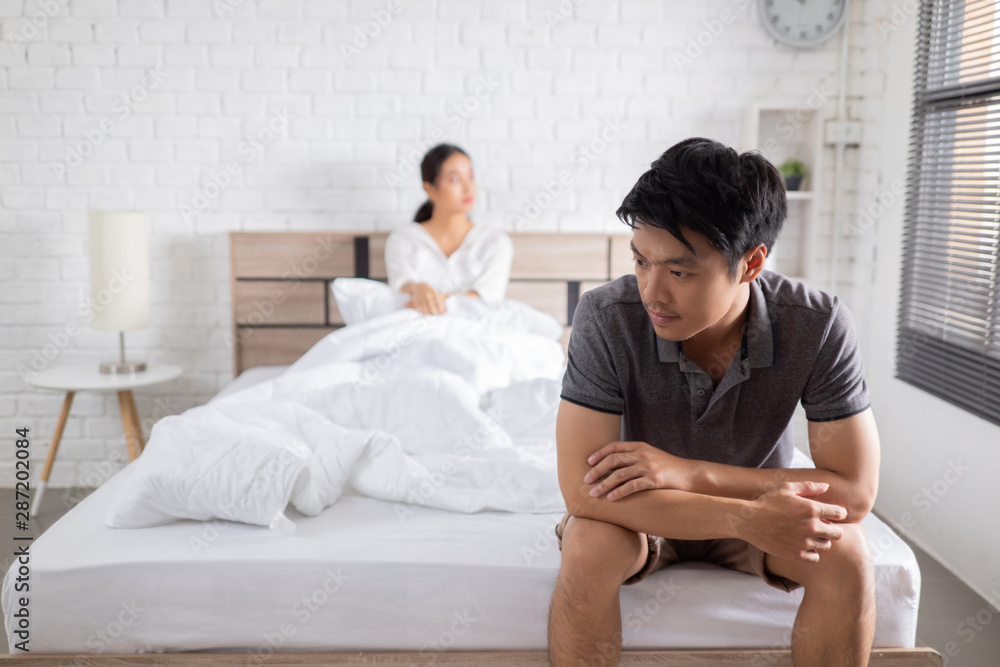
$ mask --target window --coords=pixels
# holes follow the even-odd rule
[[[922,1],[917,51],[914,107],[904,239],[900,318],[898,325],[896,377],[1000,426],[1000,296],[998,292],[998,254],[1000,250],[1000,3],[993,0],[926,0]]]

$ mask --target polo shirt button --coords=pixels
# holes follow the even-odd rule
[[[703,389],[698,389],[696,393],[697,393],[698,396],[702,396],[705,394],[705,390]]]

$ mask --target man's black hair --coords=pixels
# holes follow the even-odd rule
[[[690,242],[683,236],[682,227],[702,234],[728,261],[730,279],[736,279],[739,261],[747,251],[761,244],[770,252],[785,220],[787,207],[784,183],[779,171],[756,150],[739,154],[733,149],[711,139],[689,138],[676,144],[663,153],[639,179],[616,212],[620,220],[631,227],[642,224],[667,230],[691,252],[697,254]]]

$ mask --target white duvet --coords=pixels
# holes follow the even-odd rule
[[[146,527],[182,518],[238,520],[289,532],[294,528],[283,513],[288,503],[310,517],[337,501],[346,486],[373,498],[400,502],[400,520],[417,505],[460,511],[555,512],[563,508],[555,466],[555,420],[564,365],[562,326],[552,318],[516,301],[495,302],[453,297],[445,315],[425,316],[407,308],[337,330],[323,339],[280,376],[156,423],[144,452],[132,465],[136,468],[110,508],[105,521],[112,527]]]

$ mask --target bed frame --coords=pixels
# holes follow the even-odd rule
[[[234,375],[258,365],[291,364],[324,335],[343,325],[330,291],[330,282],[337,277],[363,277],[385,281],[384,248],[387,233],[311,232],[234,232],[230,234]],[[565,325],[564,345],[568,338],[572,316],[581,293],[633,271],[628,234],[511,234],[515,254],[507,297],[521,301],[551,315]],[[548,652],[538,651],[414,652],[360,652],[283,653],[265,658],[262,664],[303,665],[458,665],[532,667],[549,665]],[[624,650],[619,664],[627,666],[704,667],[792,667],[790,651],[759,649],[726,650],[714,649],[680,650]],[[28,664],[34,667],[64,665],[247,665],[246,653],[173,653],[169,654],[106,654],[16,655],[3,658],[13,665]],[[875,667],[941,667],[941,655],[929,648],[873,650],[869,664]]]
[[[491,667],[546,667],[550,666],[547,651],[484,651],[480,652],[426,652],[278,653],[262,659],[260,665],[402,665],[413,666],[433,665]],[[65,667],[69,665],[95,667],[127,667],[138,665],[153,667],[198,666],[243,667],[256,661],[248,661],[248,654],[200,653],[172,653],[168,654],[97,654],[8,656],[5,664],[32,667]],[[624,667],[793,667],[789,650],[698,650],[624,651],[618,664]],[[932,649],[877,649],[872,652],[869,667],[940,667],[943,663],[940,655]]]

